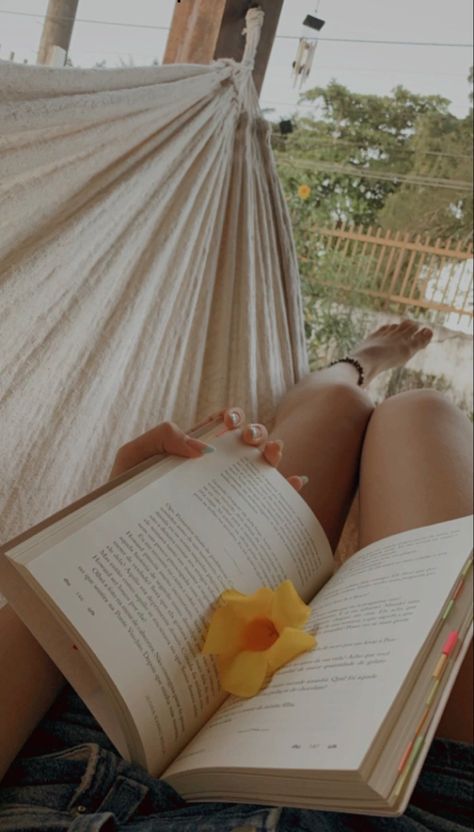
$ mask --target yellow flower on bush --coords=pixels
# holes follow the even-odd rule
[[[253,697],[263,686],[267,678],[298,655],[314,647],[317,643],[314,636],[301,630],[310,615],[310,608],[301,600],[291,581],[285,580],[275,591],[264,587],[252,595],[245,595],[232,589],[224,591],[219,599],[219,604],[212,617],[202,653],[216,655],[222,689],[230,693],[242,697]]]
[[[307,185],[301,185],[298,189],[298,195],[300,199],[306,200],[310,197],[311,193],[311,188]]]

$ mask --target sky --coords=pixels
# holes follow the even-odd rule
[[[337,38],[465,43],[472,43],[473,15],[473,0],[455,0],[449,4],[435,0],[320,0],[318,13],[326,22],[319,42],[311,75],[301,92],[316,86],[325,86],[332,78],[359,93],[386,94],[400,84],[416,93],[441,95],[452,101],[451,112],[459,117],[466,116],[469,107],[467,75],[473,62],[472,48],[413,46],[333,42],[324,38]],[[176,0],[80,0],[70,51],[70,55],[74,65],[89,67],[102,60],[111,68],[132,60],[135,65],[150,65],[155,58],[161,61],[168,32],[139,25],[169,27]],[[286,0],[283,10],[261,98],[269,118],[289,116],[296,111],[300,91],[293,85],[292,68],[300,35],[314,36],[314,32],[302,26],[304,17],[317,11],[316,0]],[[0,59],[9,59],[11,51],[15,53],[14,60],[34,62],[41,34],[42,18],[47,8],[47,0],[0,0]],[[81,18],[109,22],[104,24],[80,22]],[[113,26],[111,22],[134,25]],[[303,113],[309,105],[298,110]],[[20,12],[33,15],[23,17]],[[282,38],[289,35],[296,39]]]

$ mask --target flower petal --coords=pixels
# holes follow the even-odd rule
[[[243,651],[230,660],[219,660],[219,672],[221,685],[224,690],[239,697],[250,697],[255,695],[261,688],[264,683],[267,671],[267,657],[268,651],[257,652],[251,651]]]
[[[226,654],[238,652],[242,645],[242,635],[245,624],[233,611],[230,607],[220,607],[213,614],[202,651],[205,654]]]
[[[272,608],[270,616],[280,633],[286,627],[302,627],[306,622],[310,614],[310,608],[301,599],[291,581],[287,580],[278,586],[274,593]]]
[[[272,605],[274,594],[273,590],[265,587],[259,590],[252,595],[244,595],[234,590],[228,590],[222,593],[220,597],[220,603],[225,607],[230,609],[239,617],[247,621],[255,617],[265,617],[269,616]]]
[[[269,669],[272,673],[302,653],[307,651],[316,646],[316,638],[309,633],[289,627],[284,629],[279,639],[266,652]]]

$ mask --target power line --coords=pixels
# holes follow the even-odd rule
[[[80,23],[119,26],[117,27],[135,28],[148,29],[166,31],[170,31],[170,27],[146,24],[127,23],[105,20],[79,18],[75,17],[75,23]],[[65,16],[60,16],[44,15],[32,13],[15,11],[0,9],[0,14],[7,14],[11,15],[35,18],[41,17],[45,20],[47,19],[57,21],[73,20],[74,18]]]
[[[322,38],[310,37],[305,37],[306,40],[312,40],[322,42],[370,44],[407,46],[428,47],[443,47],[466,48],[472,48],[474,44],[470,43],[431,42],[417,41],[403,41],[389,40],[367,39],[345,38],[338,38],[326,37]],[[280,35],[276,35],[276,38],[285,39],[300,40],[302,36]]]
[[[372,39],[350,38],[337,38],[327,37],[321,38],[307,37],[306,40],[317,40],[321,42],[334,43],[347,43],[370,44],[428,47],[472,48],[474,44],[470,43],[460,43],[438,42],[384,40]],[[152,24],[142,24],[93,19],[75,18],[75,23],[82,23],[102,25],[109,25],[122,27],[169,31],[170,27],[159,26]],[[63,16],[50,16],[10,10],[0,9],[0,13],[34,18],[41,17],[53,20],[71,20],[71,17]],[[295,35],[276,35],[277,39],[301,40],[301,36]]]
[[[391,69],[381,69],[378,67],[366,67],[334,65],[326,65],[318,62],[317,66],[318,70],[345,72],[357,72],[361,73],[372,72],[379,74],[393,75],[408,74],[423,77],[440,77],[444,78],[448,77],[463,78],[467,78],[466,73],[443,73],[421,72],[409,70],[400,67]]]
[[[277,101],[267,99],[261,101],[261,106],[265,109],[269,110],[279,106],[291,108],[297,108],[314,106],[316,108],[315,102],[299,102]],[[450,102],[451,107],[458,110],[463,107],[461,105]],[[303,113],[300,117],[304,118],[309,118],[309,116]],[[461,119],[467,117],[469,113],[465,113],[465,115],[458,117]],[[448,114],[455,115],[455,114],[451,109]],[[267,105],[272,105],[271,107],[267,107]],[[357,144],[355,141],[351,144]]]
[[[394,148],[387,151],[390,155],[413,154],[427,155],[445,158],[460,158],[469,160],[473,160],[473,156],[469,154],[453,154],[439,151],[417,150],[410,148]],[[314,141],[314,147],[327,147],[336,148],[339,146],[356,147],[362,150],[365,149],[360,147],[360,142],[340,139],[337,139],[331,142],[324,142]]]
[[[416,185],[423,187],[429,187],[452,190],[459,192],[472,192],[472,183],[460,180],[438,179],[431,177],[427,177],[390,172],[385,173],[381,172],[377,172],[365,169],[356,169],[342,165],[330,163],[319,162],[315,165],[311,165],[292,159],[283,159],[279,156],[277,160],[279,164],[287,164],[292,168],[308,170],[311,166],[314,170],[331,173],[340,173],[362,179],[371,179],[379,181],[390,181]]]

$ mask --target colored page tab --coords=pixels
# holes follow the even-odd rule
[[[452,601],[453,601],[457,600],[463,589],[464,588],[465,580],[466,579],[462,578],[461,579],[456,587],[452,597]]]
[[[440,679],[436,679],[432,686],[425,704],[430,707],[432,703],[436,694],[438,687],[440,683]]]
[[[405,769],[397,781],[393,794],[394,797],[398,797],[402,790],[408,776],[411,771],[423,745],[425,739],[425,735],[418,737],[415,742],[413,748],[406,764]]]
[[[451,612],[454,606],[454,599],[451,599],[448,603],[444,611],[442,617],[443,622],[447,619]]]
[[[440,658],[433,673],[433,678],[440,679],[445,669],[448,662],[448,657],[444,652]]]
[[[443,648],[442,653],[449,657],[457,643],[459,635],[458,631],[452,631],[448,637]]]
[[[472,566],[473,562],[472,558],[471,558],[464,568],[461,574],[462,574],[462,577],[465,578]]]
[[[402,772],[404,769],[411,752],[415,741],[411,741],[407,747],[403,755],[398,768],[398,773]]]
[[[423,728],[427,720],[431,710],[430,706],[426,706],[422,716],[419,722],[414,735],[418,736]]]

